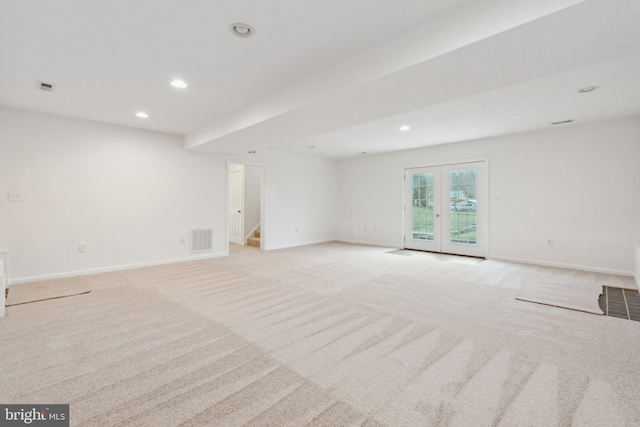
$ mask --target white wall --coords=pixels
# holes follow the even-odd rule
[[[186,151],[182,147],[182,138],[177,136],[12,109],[0,109],[0,251],[9,250],[8,267],[10,284],[44,279],[210,256],[226,256],[226,161],[231,159]],[[268,150],[261,150],[256,154],[235,157],[238,161],[257,162],[265,166],[265,215],[267,224],[265,250],[333,240],[336,236],[337,196],[337,161]],[[195,227],[214,227],[214,251],[194,256],[188,251],[188,230]],[[8,192],[21,193],[22,202],[8,202]],[[78,244],[86,244],[87,252],[79,253]],[[186,242],[180,244],[179,236],[185,236]]]
[[[9,109],[0,109],[0,168],[1,174],[0,196],[0,248],[9,250],[9,268],[11,284],[21,282],[133,265],[191,258],[188,248],[188,230],[193,227],[213,227],[215,239],[213,255],[223,255],[225,251],[225,168],[183,150],[181,137],[98,123]],[[20,192],[22,202],[7,202],[7,192]],[[88,245],[86,253],[78,253],[80,243]],[[186,243],[179,243],[179,236],[185,236]]]
[[[265,250],[340,239],[398,247],[402,247],[402,168],[484,157],[489,159],[490,187],[490,257],[633,274],[635,270],[633,245],[640,240],[638,185],[640,181],[640,117],[426,148],[339,161],[270,150],[233,157],[231,161],[265,166]],[[179,239],[192,227],[214,227],[214,255],[226,254],[226,158],[183,151],[180,137],[140,130],[11,109],[0,109],[0,250],[9,250],[8,269],[12,283],[138,265],[193,258]],[[7,202],[7,192],[20,192],[23,202]],[[79,243],[87,244],[87,253],[78,253]],[[546,246],[546,238],[554,238],[554,246]]]
[[[440,164],[484,157],[489,159],[490,201],[490,257],[632,275],[635,270],[633,245],[640,240],[640,222],[637,218],[640,211],[640,166],[640,116],[626,119],[585,125],[571,125],[557,129],[431,147],[394,153],[366,156],[341,161],[339,166],[338,235],[341,240],[403,247],[402,172],[405,167]],[[554,246],[546,246],[548,237],[554,240]]]
[[[262,227],[264,234],[263,248],[267,250],[331,241],[336,238],[337,197],[338,189],[338,162],[334,160],[279,151],[264,149],[252,154],[246,154],[234,157],[230,160],[264,165],[265,169],[265,222]]]

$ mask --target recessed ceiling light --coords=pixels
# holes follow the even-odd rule
[[[360,155],[365,155],[368,153],[366,152],[361,152],[356,154]]]
[[[140,118],[149,118],[149,116],[146,112],[140,111],[141,112],[137,112],[135,115]]]
[[[587,93],[592,92],[600,88],[598,87],[600,86],[588,86],[578,90],[579,93]]]
[[[410,130],[410,127],[406,125],[402,126],[398,129],[401,131],[405,131]]]
[[[246,38],[250,37],[255,34],[255,30],[250,26],[246,24],[240,23],[234,23],[229,26],[229,31],[230,29],[231,33],[239,37]]]
[[[170,83],[173,87],[180,88],[187,88],[188,86],[184,81],[176,79],[176,80],[171,81],[171,83]]]
[[[308,146],[309,149],[314,149],[317,147],[315,146],[311,145],[313,146]]]

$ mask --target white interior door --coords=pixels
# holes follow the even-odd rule
[[[487,239],[488,213],[488,184],[485,161],[423,168],[405,169],[405,248],[482,257],[486,256],[488,243]]]
[[[228,233],[229,242],[243,245],[244,243],[244,185],[244,178],[243,170],[238,170],[230,171],[228,175],[228,192],[229,196],[228,211]]]

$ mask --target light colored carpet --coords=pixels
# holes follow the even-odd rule
[[[518,294],[516,299],[522,301],[535,303],[590,313],[600,315],[604,314],[598,304],[598,298],[602,291],[602,286],[593,284],[577,284],[563,283],[565,284],[538,282],[529,286]]]
[[[9,288],[8,296],[6,302],[6,306],[10,306],[23,304],[51,299],[66,297],[88,293],[92,290],[84,277],[73,277],[71,278],[59,279],[19,285],[13,286]]]
[[[588,275],[583,272],[582,277],[575,270],[562,270],[555,274],[541,275],[541,280],[523,284],[521,289],[515,298],[518,300],[600,315],[604,314],[598,303],[599,296],[602,292],[602,286],[608,284],[601,281],[594,280]],[[614,278],[615,285],[607,285],[631,289],[638,289],[630,280],[620,280]],[[578,281],[574,280],[578,274]]]
[[[491,261],[468,265],[392,255],[384,248],[333,243],[277,251],[241,250],[223,258],[87,276],[92,293],[10,307],[0,323],[0,401],[7,403],[70,403],[72,426],[475,426],[640,426],[640,323],[516,301],[515,296],[532,282],[634,285],[631,278]]]
[[[461,256],[424,251],[405,249],[400,249],[391,251],[387,253],[398,255],[416,257],[440,261],[474,265],[485,261],[485,259],[481,258],[465,256]]]

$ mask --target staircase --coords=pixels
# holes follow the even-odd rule
[[[261,233],[260,228],[259,228],[254,231],[254,236],[252,237],[247,238],[247,244],[250,246],[260,247],[260,241]]]

